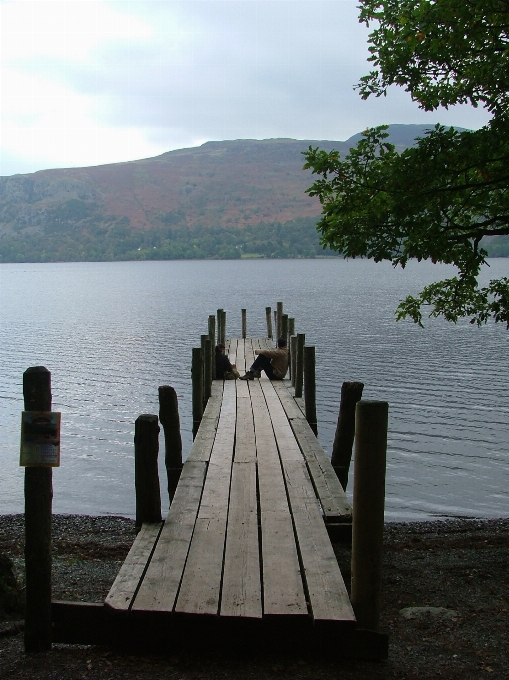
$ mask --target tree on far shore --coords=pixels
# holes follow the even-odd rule
[[[452,264],[458,268],[457,276],[426,286],[417,297],[409,296],[397,308],[397,319],[409,317],[422,326],[423,307],[428,307],[430,316],[443,316],[454,323],[463,316],[480,325],[491,319],[509,324],[509,277],[491,280],[488,286],[479,287],[478,276],[487,255],[482,242],[483,237],[509,234],[509,1],[500,0],[361,0],[359,21],[377,25],[369,37],[371,58],[375,67],[358,85],[362,98],[385,96],[390,85],[403,86],[426,112],[461,103],[484,107],[492,115],[489,124],[477,131],[460,131],[438,125],[400,155],[387,140],[387,125],[367,130],[357,146],[342,160],[338,152],[309,147],[305,166],[319,176],[307,192],[322,202],[322,217],[318,225],[322,244],[349,257],[366,257],[404,267],[410,258]]]

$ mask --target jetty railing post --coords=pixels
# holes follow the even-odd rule
[[[366,400],[358,402],[356,408],[356,431],[355,444],[352,541],[351,586],[351,600],[359,628],[379,630],[381,597],[383,536],[388,412],[388,402]]]
[[[303,393],[303,368],[304,356],[305,334],[299,333],[297,336],[296,361],[295,380],[295,397],[301,398]]]
[[[291,336],[295,335],[295,318],[293,317],[289,317],[288,322],[288,341],[289,343],[289,338],[291,338]]]
[[[202,352],[201,347],[192,349],[192,400],[193,422],[193,440],[196,436],[203,414],[203,369]]]
[[[296,367],[297,342],[297,336],[293,334],[290,338],[290,371],[291,381],[292,387],[295,387]]]
[[[167,474],[168,490],[169,499],[171,504],[175,493],[183,466],[182,459],[182,443],[178,405],[178,398],[175,389],[171,386],[166,385],[158,387],[159,401],[159,421],[163,427],[165,444],[165,465]]]
[[[215,315],[209,315],[208,320],[208,334],[211,341],[213,345],[217,344],[216,341],[216,319]]]
[[[316,383],[315,372],[316,358],[314,346],[304,346],[304,390],[305,412],[306,419],[310,426],[316,437],[318,434],[317,426],[316,403]]]
[[[24,475],[25,511],[25,548],[26,594],[24,644],[26,652],[39,652],[51,649],[52,640],[51,603],[51,571],[52,567],[51,546],[52,502],[52,467],[26,467]],[[51,373],[43,366],[28,368],[23,375],[24,407],[26,411],[51,411]]]
[[[274,331],[276,335],[276,341],[278,338],[278,323],[277,310],[274,310],[273,315],[274,313]]]
[[[216,374],[215,357],[216,335],[216,319],[215,315],[209,315],[208,322],[209,337],[211,341],[212,345],[212,358],[211,365],[212,379],[214,379]]]
[[[344,490],[346,491],[352,454],[353,445],[355,434],[355,418],[356,404],[361,400],[364,384],[360,382],[343,382],[341,390],[341,398],[337,424],[332,451],[331,463]]]
[[[206,395],[207,389],[207,379],[208,377],[206,369],[206,342],[210,337],[206,334],[200,334],[200,342],[202,353],[202,361],[203,365],[202,369],[203,381],[203,394],[202,394],[204,402],[204,409],[207,401]]]
[[[267,333],[267,337],[270,339],[274,338],[273,337],[272,324],[272,312],[271,307],[266,307],[266,315]]]
[[[221,308],[217,310],[217,344],[223,343],[223,334],[222,330],[223,314],[223,309]]]
[[[209,337],[207,336],[204,342],[204,393],[203,397],[204,399],[204,405],[206,405],[208,400],[211,396],[212,380],[212,352],[213,348]]]
[[[247,334],[247,320],[246,316],[247,312],[245,308],[241,310],[242,322],[242,338],[246,340]]]
[[[292,316],[288,320],[288,336],[287,340],[289,353],[289,361],[290,379],[294,380],[293,379],[293,367],[291,338],[295,335],[295,320]],[[293,381],[292,384],[293,386]]]
[[[277,333],[277,339],[281,338],[282,336],[282,326],[283,306],[283,302],[279,301],[278,303],[277,301],[277,321],[276,325]]]
[[[222,309],[217,311],[220,312],[221,322],[221,332],[219,342],[223,344],[225,344],[226,336],[226,312]]]
[[[281,333],[280,337],[284,339],[288,344],[288,316],[287,314],[283,314],[281,318]]]
[[[161,510],[161,500],[158,470],[159,428],[157,415],[143,414],[138,417],[135,422],[134,450],[135,454],[136,519],[136,529],[140,530],[144,521],[153,523],[162,521]]]

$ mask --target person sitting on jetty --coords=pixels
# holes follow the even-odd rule
[[[215,348],[216,375],[216,379],[221,380],[233,380],[239,378],[240,376],[235,364],[231,364],[228,357],[225,353],[225,348],[224,344],[220,343]]]
[[[245,375],[240,378],[243,380],[251,380],[261,377],[262,369],[270,380],[282,380],[286,375],[288,368],[289,356],[285,338],[280,338],[277,342],[277,348],[272,349],[254,350],[257,357],[250,368]]]

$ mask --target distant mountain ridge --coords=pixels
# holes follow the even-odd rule
[[[313,182],[311,172],[302,170],[302,153],[310,146],[337,150],[343,155],[359,141],[360,133],[345,141],[280,139],[216,141],[208,142],[199,147],[170,151],[153,158],[85,168],[52,169],[0,178],[0,261],[26,261],[138,259],[143,258],[273,256],[313,256],[322,252],[314,226],[320,213],[320,203],[304,192]],[[413,144],[415,137],[424,135],[427,125],[394,125],[389,127],[390,139],[401,150]]]
[[[346,141],[275,139],[208,142],[199,147],[170,151],[153,158],[93,167],[45,170],[34,173],[0,178],[0,234],[12,231],[66,230],[66,226],[85,227],[91,224],[108,226],[121,220],[137,230],[170,224],[184,223],[191,228],[198,226],[236,226],[274,220],[285,222],[299,217],[316,215],[320,213],[318,201],[311,199],[303,192],[311,183],[311,173],[302,171],[303,159],[301,153],[311,145],[329,150],[336,147],[343,154],[357,142],[356,137]],[[410,145],[416,135],[422,133],[423,126],[395,126],[400,144],[401,127],[405,128],[406,138],[403,144]]]

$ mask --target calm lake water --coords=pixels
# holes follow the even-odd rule
[[[330,454],[343,380],[364,381],[364,398],[388,400],[390,407],[386,510],[387,521],[454,516],[496,517],[509,515],[509,332],[499,323],[478,329],[465,322],[453,325],[441,320],[428,321],[424,330],[409,322],[395,322],[394,311],[401,297],[453,272],[450,268],[414,262],[404,271],[383,262],[328,260],[207,261],[27,264],[0,264],[0,359],[2,367],[0,398],[4,434],[0,443],[0,513],[23,512],[23,470],[18,467],[20,414],[23,408],[22,373],[29,366],[44,365],[52,372],[53,409],[62,412],[62,466],[54,471],[54,512],[67,513],[134,515],[133,429],[138,414],[158,412],[157,387],[171,383],[178,392],[185,455],[191,447],[191,350],[207,330],[207,317],[221,307],[227,310],[227,335],[240,336],[241,308],[247,308],[248,336],[265,335],[265,307],[284,300],[285,311],[296,318],[296,331],[306,333],[306,343],[316,345],[319,440]],[[509,259],[496,259],[483,280],[509,274]]]

